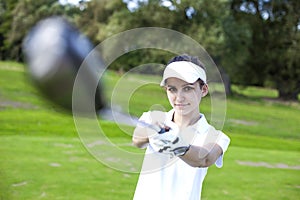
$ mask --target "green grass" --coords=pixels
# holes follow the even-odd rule
[[[132,198],[139,174],[117,171],[96,160],[87,150],[81,142],[77,133],[73,118],[69,113],[58,112],[58,108],[43,99],[40,94],[30,83],[22,64],[11,62],[0,62],[0,200],[43,199],[86,199],[90,200],[95,199],[126,200]],[[242,88],[234,86],[235,96],[227,98],[227,115],[223,130],[231,137],[231,144],[225,158],[223,168],[211,167],[204,183],[202,196],[202,200],[250,200],[263,200],[267,199],[290,200],[298,199],[300,195],[300,125],[300,102],[288,104],[269,100],[277,96],[276,91],[269,89],[252,87],[248,88]],[[118,103],[125,105],[129,104],[129,113],[139,116],[143,112],[149,109],[155,104],[161,105],[167,109],[169,108],[164,92],[154,84],[144,85],[141,81],[157,80],[157,77],[135,75],[126,80],[127,84],[120,85],[121,91],[117,99]],[[112,123],[98,120],[100,125],[109,139],[121,149],[142,153],[142,151],[125,144],[129,144],[131,140],[130,133],[134,128],[128,126],[125,133]],[[105,78],[109,94],[113,93],[113,85],[120,77],[111,71]],[[129,91],[139,80],[141,85],[130,98],[129,103],[123,100],[128,96],[125,91]],[[206,98],[201,106],[201,110],[210,117],[210,99]]]

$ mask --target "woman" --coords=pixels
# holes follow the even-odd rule
[[[200,107],[201,99],[208,94],[208,88],[205,69],[203,65],[198,58],[187,55],[173,57],[165,68],[161,86],[165,88],[169,101],[173,109],[168,112],[153,111],[144,113],[139,120],[152,124],[151,128],[143,126],[137,126],[134,132],[132,140],[134,145],[140,148],[147,147],[141,173],[138,182],[134,196],[134,200],[200,200],[201,194],[202,184],[207,172],[208,167],[214,163],[218,168],[222,167],[224,154],[228,147],[230,140],[228,136],[209,125],[205,117],[200,111]]]

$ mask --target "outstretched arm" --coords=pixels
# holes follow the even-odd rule
[[[144,148],[148,145],[149,141],[148,134],[150,130],[149,129],[145,127],[141,127],[137,126],[134,131],[132,139],[133,145],[139,148]]]
[[[203,146],[203,147],[191,145],[189,149],[185,154],[184,156],[179,156],[182,160],[188,164],[193,167],[208,167],[216,162],[216,161],[223,153],[223,151],[221,147],[217,144],[213,143],[210,143]]]

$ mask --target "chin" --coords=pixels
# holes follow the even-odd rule
[[[186,107],[177,107],[175,106],[173,107],[176,112],[177,113],[181,115],[191,115],[192,113],[192,116],[195,111],[196,109],[198,112],[199,108],[195,107],[188,106]]]
[[[191,111],[186,109],[178,108],[175,107],[174,109],[177,113],[182,115],[186,115],[190,113],[191,113]]]

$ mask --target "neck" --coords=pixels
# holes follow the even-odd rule
[[[175,111],[174,115],[174,119],[173,119],[176,124],[180,127],[182,128],[195,124],[200,118],[200,113],[197,111],[186,115],[181,115],[180,113],[176,113]]]

